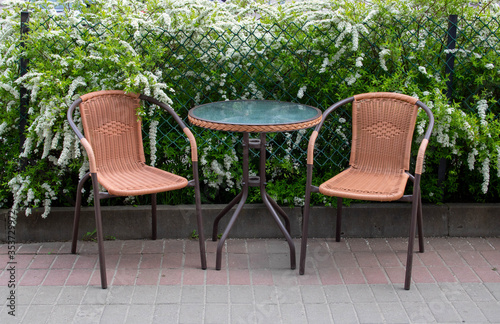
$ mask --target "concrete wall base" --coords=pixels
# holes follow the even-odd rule
[[[500,236],[500,204],[449,204],[445,205],[423,205],[424,233],[425,237],[440,236]],[[368,204],[352,204],[344,209],[342,232],[344,237],[407,237],[412,204],[398,203],[370,203]],[[36,210],[28,218],[23,215],[18,216],[15,234],[15,243],[28,242],[67,241],[72,239],[73,208],[51,208],[51,214],[45,219],[41,219],[42,210]],[[145,239],[151,237],[151,217],[150,206],[129,207],[129,206],[102,207],[104,234],[120,239]],[[265,206],[261,204],[249,204],[244,207],[228,238],[279,238],[283,236]],[[196,228],[195,207],[190,205],[170,206],[160,205],[158,209],[158,238],[167,238],[171,239],[188,238]],[[318,206],[311,208],[309,237],[334,237],[336,208]],[[225,205],[203,205],[203,211],[205,236],[210,239],[213,221]],[[80,240],[85,233],[95,230],[94,211],[92,207],[82,208],[79,235]],[[284,211],[290,216],[292,237],[301,237],[302,208],[298,207],[293,208],[283,207]],[[0,242],[9,241],[8,224],[9,211],[4,209],[0,211]],[[232,214],[231,212],[220,222],[219,233],[223,231]]]

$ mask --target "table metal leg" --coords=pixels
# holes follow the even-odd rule
[[[214,222],[213,226],[212,239],[213,241],[217,241],[218,229],[219,222],[227,213],[231,208],[239,202],[241,201],[241,198],[243,194],[243,190],[221,211],[215,219]]]

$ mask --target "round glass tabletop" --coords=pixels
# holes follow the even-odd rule
[[[233,101],[224,101],[209,103],[192,108],[189,112],[189,120],[195,125],[207,128],[234,131],[258,131],[262,132],[269,131],[284,131],[312,127],[320,122],[322,114],[320,110],[311,106],[295,103],[267,100],[235,100]]]

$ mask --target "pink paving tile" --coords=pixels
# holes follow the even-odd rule
[[[496,250],[492,251],[485,251],[481,252],[481,254],[486,260],[489,264],[495,267],[500,268],[500,252],[499,250]]]
[[[163,255],[161,254],[143,254],[142,257],[140,265],[141,270],[142,269],[153,269],[153,268],[157,269],[161,267]]]
[[[15,272],[11,273],[10,271],[5,271],[1,272],[0,277],[0,287],[3,287],[8,286],[9,282],[14,283],[18,286],[19,281],[22,277],[24,273],[27,270],[21,269],[16,269]]]
[[[367,240],[362,238],[349,238],[348,241],[349,246],[351,251],[354,252],[364,252],[371,251],[370,246]]]
[[[66,283],[67,286],[74,286],[87,285],[91,276],[94,270],[90,269],[74,269],[69,275],[67,280]]]
[[[490,245],[494,247],[496,250],[500,250],[500,238],[498,237],[494,237],[496,238],[489,238],[487,239]]]
[[[331,253],[340,252],[351,252],[350,247],[347,239],[342,239],[342,237],[340,242],[336,242],[335,238],[330,238],[332,239],[326,239],[324,240],[328,246],[329,250]]]
[[[457,279],[452,272],[448,267],[438,266],[434,266],[432,267],[428,267],[429,272],[430,272],[436,281],[437,282],[457,282]]]
[[[490,266],[479,251],[466,251],[464,252],[460,252],[461,257],[466,261],[468,265],[475,267],[488,267]]]
[[[368,244],[369,244],[371,250],[377,252],[391,251],[391,248],[389,244],[385,238],[372,238],[368,240]]]
[[[158,269],[140,269],[138,273],[137,282],[136,280],[136,285],[157,285],[159,281],[160,271],[162,270]]]
[[[476,251],[489,251],[494,249],[494,248],[489,242],[489,241],[484,238],[478,237],[469,237],[467,239],[472,246],[473,246]]]
[[[459,282],[464,283],[472,283],[477,282],[475,283],[481,282],[481,280],[472,269],[468,266],[453,266],[449,268],[453,273]]]
[[[441,251],[445,250],[449,251],[454,249],[448,241],[448,238],[440,237],[433,237],[426,239],[433,248],[433,250],[437,251]]]
[[[105,255],[105,263],[106,269],[110,269],[112,270],[116,269],[121,255],[116,254],[112,254],[110,255]],[[96,268],[97,270],[99,267],[99,265],[97,265]]]
[[[249,267],[249,261],[248,254],[244,253],[228,253],[228,266],[229,268],[233,268],[248,269]]]
[[[290,286],[294,285],[294,286],[298,284],[298,276],[296,270],[271,270],[273,278],[274,285]],[[306,272],[307,274],[307,270],[306,268]]]
[[[62,255],[57,255],[57,256],[54,262],[51,267],[53,269],[71,269],[79,256],[78,255],[70,254],[60,254]]]
[[[253,253],[257,254],[264,253],[266,250],[266,241],[262,239],[248,239],[247,241],[247,245],[246,245],[248,253]]]
[[[339,268],[348,268],[357,267],[358,265],[354,256],[352,253],[344,252],[340,252],[338,253],[333,253],[333,257],[336,264]]]
[[[72,270],[64,269],[53,269],[48,272],[48,273],[43,283],[44,286],[63,286],[68,278],[71,271]]]
[[[218,271],[213,270],[213,268],[210,268],[206,270],[206,284],[209,285],[227,285],[228,283],[228,271],[225,269]]]
[[[144,240],[131,240],[129,241],[124,241],[124,243],[121,250],[123,254],[137,254],[142,252]]]
[[[466,263],[459,254],[455,251],[451,251],[445,250],[447,251],[440,251],[438,252],[440,256],[443,260],[447,266],[462,266],[466,265]]]
[[[74,268],[83,269],[93,269],[98,261],[98,256],[96,255],[79,255],[74,265]]]
[[[391,251],[386,251],[388,252],[376,252],[375,255],[379,262],[382,267],[397,267],[401,265],[401,264],[398,257],[395,253]]]
[[[201,268],[201,255],[198,253],[186,253],[184,256],[184,267],[187,268],[197,268],[195,269]],[[224,261],[223,264],[224,266]]]
[[[56,257],[55,255],[36,255],[31,263],[29,267],[31,269],[48,269],[54,261]]]
[[[388,282],[388,278],[387,278],[385,273],[381,268],[377,267],[362,267],[361,269],[362,273],[366,279],[367,284],[387,284]]]
[[[458,237],[449,237],[448,240],[449,244],[454,248],[454,250],[459,252],[462,251],[470,251],[474,250],[474,248],[469,242],[466,238]]]
[[[199,240],[186,240],[185,243],[184,249],[185,253],[200,253]],[[181,251],[182,250],[177,250],[177,252]]]
[[[427,251],[424,253],[418,253],[414,254],[414,259],[420,259],[425,266],[436,266],[443,267],[445,266],[444,262],[436,251]]]
[[[63,248],[64,247],[66,247],[65,242],[44,242],[46,243],[42,243],[42,245],[38,251],[37,253],[40,254],[56,253],[60,252]]]
[[[354,255],[360,267],[378,267],[380,266],[378,261],[374,253],[372,252],[355,252]]]
[[[430,272],[429,271],[427,267],[414,267],[416,266],[412,267],[412,278],[415,283],[434,283],[436,282],[434,278]],[[402,267],[401,273],[405,273],[406,269]]]
[[[250,285],[251,283],[250,278],[250,274],[249,270],[245,269],[229,269],[229,284],[232,285]]]
[[[178,268],[182,267],[184,257],[184,253],[175,253],[169,252],[171,253],[165,253],[163,257],[162,268]]]
[[[138,274],[138,269],[117,269],[114,275],[113,282],[112,280],[112,285],[118,286],[125,285],[134,285]]]
[[[92,274],[88,284],[90,286],[101,286],[101,280],[100,271],[99,269],[95,269]],[[115,270],[113,269],[107,269],[106,274],[108,286],[109,286],[113,279],[115,272]]]
[[[413,254],[413,266],[426,266],[418,256],[419,255],[420,255],[423,253],[415,252]],[[402,266],[406,266],[407,258],[407,253],[406,251],[404,252],[398,252],[396,255],[398,259]],[[424,254],[427,253],[426,251]]]
[[[391,283],[396,284],[404,283],[405,275],[405,269],[401,267],[397,268],[386,268],[384,269]]]
[[[406,252],[408,247],[408,238],[387,238],[387,241],[393,251],[398,252]]]
[[[183,270],[181,269],[162,269],[161,275],[160,278],[160,285],[180,285],[182,282],[182,278]]]
[[[34,254],[16,254],[15,259],[17,269],[24,269],[28,268],[29,264],[31,263],[35,256]]]
[[[148,241],[144,241],[143,251],[142,251],[144,254],[149,253],[157,254],[159,253],[163,253],[164,251],[164,245],[165,241],[163,240],[146,240]]]
[[[117,240],[106,240],[108,241],[104,241],[104,249],[107,254],[117,254],[121,253],[124,242],[125,241]]]
[[[20,279],[19,284],[21,286],[37,286],[41,284],[49,271],[46,269],[29,269],[24,272],[24,276]],[[18,276],[18,274],[15,275]]]
[[[249,267],[252,269],[265,269],[270,267],[269,258],[269,254],[265,253],[250,253],[249,255],[248,253],[249,263]]]
[[[182,282],[185,285],[203,285],[205,282],[205,278],[206,270],[190,268],[185,268],[184,270]]]
[[[272,285],[274,284],[272,272],[271,270],[264,269],[261,269],[257,270],[252,270],[250,273],[253,286],[254,285]]]
[[[246,240],[236,239],[230,239],[226,241],[227,245],[227,251],[230,253],[248,253],[246,242]]]
[[[169,252],[180,253],[184,252],[184,240],[176,240],[170,239],[164,241],[164,252]]]
[[[495,268],[489,267],[472,267],[474,271],[479,277],[483,282],[500,282],[500,277],[499,270]]]
[[[304,275],[299,275],[297,276],[297,280],[299,285],[320,285],[321,281],[319,276],[317,272],[312,269],[310,269],[310,270],[304,273]]]
[[[22,244],[19,248],[17,252],[17,254],[35,254],[40,248],[42,244],[43,243],[31,243],[29,244]]]
[[[79,241],[78,244],[77,248],[77,252],[80,254],[97,254],[98,252],[98,246],[96,242],[90,241]]]
[[[338,269],[319,269],[319,276],[322,284],[325,285],[333,285],[344,284],[343,280]]]
[[[307,255],[308,260],[312,261],[317,266],[334,266],[335,264],[333,257],[330,253],[327,246],[322,242],[324,244],[321,244],[309,245],[307,249]],[[300,251],[296,251],[297,253]]]
[[[119,261],[118,266],[119,269],[138,269],[141,258],[141,254],[122,254]]]
[[[346,285],[347,284],[365,284],[366,282],[365,278],[360,268],[356,267],[351,267],[353,268],[340,268],[341,275]]]

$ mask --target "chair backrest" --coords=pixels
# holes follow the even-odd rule
[[[139,94],[125,94],[125,92],[117,90],[108,90],[89,93],[79,97],[83,101],[79,104],[83,128],[85,136],[94,150],[97,168],[113,165],[117,163],[127,164],[141,162],[145,162],[141,129],[141,122],[136,112],[140,105]]]
[[[409,170],[412,139],[419,107],[415,104],[418,99],[406,95],[394,93],[368,93],[354,96],[352,107],[352,140],[350,162],[352,167],[375,172],[400,172]]]

